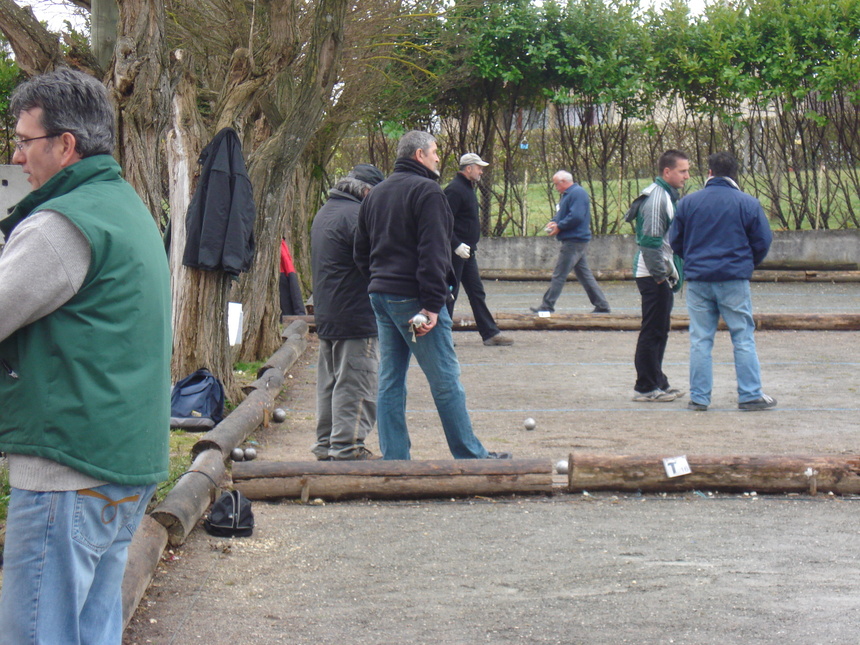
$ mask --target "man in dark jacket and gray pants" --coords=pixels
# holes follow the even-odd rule
[[[376,422],[378,350],[376,319],[367,294],[368,280],[361,274],[353,258],[353,245],[361,202],[372,187],[384,180],[383,174],[373,165],[359,164],[329,192],[329,199],[315,216],[311,231],[311,243],[315,323],[320,344],[317,374],[317,440],[312,449],[318,460],[359,460],[372,459],[374,455],[363,444]]]
[[[762,392],[760,366],[756,350],[750,290],[750,280],[754,267],[764,260],[771,246],[772,234],[761,204],[755,198],[740,191],[737,183],[738,161],[729,153],[719,152],[708,157],[709,177],[703,189],[685,197],[679,202],[669,235],[670,243],[674,253],[682,257],[687,281],[687,303],[690,320],[690,399],[687,408],[703,412],[710,406],[713,381],[711,351],[720,316],[726,321],[733,343],[739,407],[743,410],[765,410],[776,406],[776,400]]]
[[[438,176],[436,169],[439,160],[435,138],[427,132],[409,131],[399,141],[394,172],[365,198],[360,210],[354,253],[357,264],[370,281],[368,290],[376,317],[380,349],[378,424],[380,447],[386,460],[410,459],[411,444],[406,423],[406,375],[413,352],[428,381],[451,453],[456,459],[509,458],[507,453],[488,453],[473,431],[460,378],[460,367],[453,346],[451,318],[446,307],[453,276],[450,243],[453,218],[445,196],[437,182]]]
[[[455,278],[453,289],[453,298],[448,301],[448,312],[453,318],[454,306],[461,283],[468,297],[477,328],[485,346],[507,346],[513,344],[512,338],[502,335],[486,303],[486,294],[482,283],[476,258],[477,245],[480,238],[479,204],[475,192],[475,185],[480,179],[483,173],[483,167],[490,165],[473,152],[461,155],[459,171],[444,190],[454,217],[452,244],[452,262]]]

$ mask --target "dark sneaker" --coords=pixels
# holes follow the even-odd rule
[[[512,338],[504,336],[502,334],[498,334],[483,341],[484,346],[507,346],[511,345],[515,342]]]
[[[506,452],[488,452],[486,459],[513,459],[512,453]]]
[[[530,311],[535,314],[549,316],[552,312],[549,310],[532,307],[529,307]]]
[[[694,411],[708,411],[708,405],[700,403],[690,400],[687,405],[687,409]]]
[[[672,394],[674,395],[676,399],[684,397],[686,394],[686,392],[677,388],[669,388],[664,391],[668,394]]]
[[[334,461],[370,460],[382,459],[378,456],[377,456],[365,447],[360,447],[355,449],[352,453],[344,457],[333,458]]]
[[[611,312],[610,308],[603,308],[595,307],[593,311],[590,313],[595,314],[607,314],[611,313]]]
[[[325,456],[317,456],[317,460],[320,461],[332,461],[333,459],[333,457],[327,455]]]
[[[765,394],[764,394],[758,399],[739,403],[738,408],[745,411],[753,411],[770,409],[776,407],[777,403],[776,399]]]
[[[678,397],[675,395],[660,389],[656,389],[646,393],[641,393],[637,391],[634,391],[634,396],[631,401],[638,402],[669,402],[673,401]]]

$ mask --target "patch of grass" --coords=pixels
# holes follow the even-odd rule
[[[9,500],[11,489],[9,482],[8,462],[5,459],[0,465],[0,522],[5,528],[5,523],[7,516]]]
[[[178,480],[188,469],[192,462],[191,449],[198,439],[198,435],[180,430],[170,430],[170,444],[168,477],[167,481],[163,482],[158,486],[155,497],[149,506],[153,507],[160,503],[172,489]]]

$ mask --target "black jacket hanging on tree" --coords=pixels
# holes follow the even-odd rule
[[[234,276],[250,268],[255,249],[254,235],[255,207],[251,183],[246,170],[238,134],[231,128],[223,128],[200,154],[199,162],[202,166],[200,178],[186,216],[186,228],[187,238],[183,258],[183,265],[204,270],[222,270]]]

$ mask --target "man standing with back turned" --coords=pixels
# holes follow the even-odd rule
[[[411,444],[406,423],[406,377],[411,355],[415,355],[429,383],[450,451],[455,459],[511,458],[509,453],[489,453],[474,434],[466,403],[465,392],[460,380],[460,367],[453,347],[452,322],[446,306],[453,278],[450,243],[453,217],[442,189],[438,186],[436,169],[439,160],[435,138],[427,132],[409,131],[400,139],[393,173],[368,194],[361,206],[353,256],[360,269],[371,280],[368,289],[377,321],[380,355],[377,427],[384,460],[409,460]],[[427,321],[413,324],[416,314],[421,314]]]
[[[461,284],[469,300],[477,328],[485,346],[508,346],[513,344],[513,338],[502,335],[486,303],[486,294],[482,283],[476,258],[477,245],[480,238],[479,204],[475,192],[475,185],[480,179],[483,173],[483,167],[490,165],[473,152],[461,155],[459,171],[444,190],[454,218],[452,245],[453,254],[452,261],[455,278],[453,298],[448,301],[448,312],[453,318],[454,306]]]
[[[690,320],[690,398],[688,409],[704,412],[710,406],[713,381],[711,352],[720,315],[728,326],[733,344],[739,406],[740,410],[765,410],[776,406],[776,400],[762,392],[760,366],[756,350],[750,290],[750,280],[754,267],[763,261],[770,248],[772,234],[761,204],[755,198],[740,191],[737,181],[738,161],[726,151],[709,156],[709,177],[703,189],[685,197],[680,201],[670,232],[670,242],[674,252],[684,258],[684,267],[687,280],[687,303]]]
[[[121,587],[130,542],[158,482],[167,477],[171,343],[169,274],[164,248],[154,220],[113,159],[114,115],[104,86],[92,77],[65,68],[33,78],[18,88],[11,99],[11,113],[17,117],[14,163],[21,165],[33,190],[0,225],[8,240],[0,260],[0,447],[8,456],[11,487],[0,611],[0,633],[5,644],[119,645],[123,626]]]
[[[681,189],[689,178],[689,160],[685,154],[677,150],[667,150],[658,161],[658,177],[643,192],[639,199],[644,198],[635,215],[635,231],[638,248],[634,261],[634,277],[641,296],[642,319],[634,359],[637,377],[634,387],[633,402],[671,402],[685,394],[681,390],[671,387],[662,367],[664,355],[670,331],[674,294],[681,286],[682,273],[680,260],[674,256],[668,241],[669,230]]]
[[[536,314],[554,312],[554,306],[564,287],[568,275],[572,269],[594,307],[593,313],[610,313],[609,304],[587,264],[586,253],[591,234],[590,198],[586,190],[576,182],[568,171],[559,171],[552,178],[552,183],[561,196],[555,217],[547,224],[546,231],[551,236],[555,236],[562,244],[550,283],[539,307],[529,309]]]

